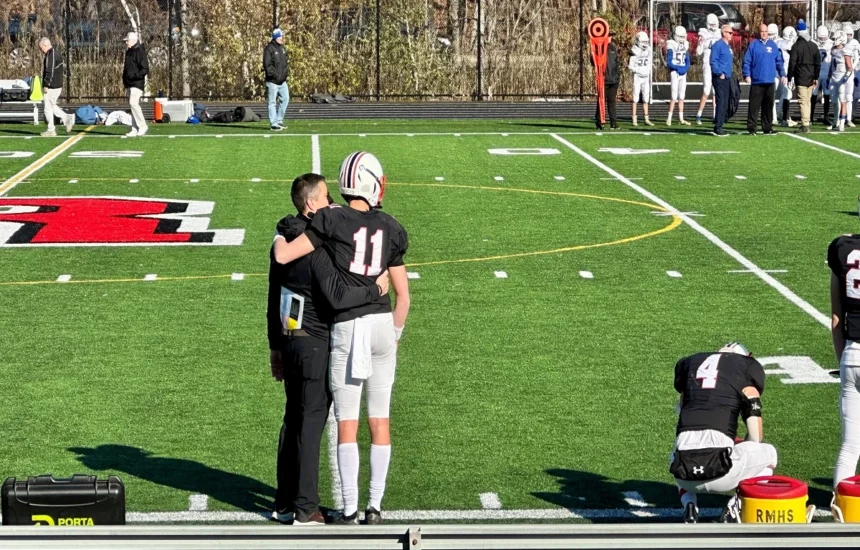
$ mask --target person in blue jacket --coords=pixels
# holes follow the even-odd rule
[[[710,67],[715,96],[715,103],[714,134],[718,136],[724,136],[728,134],[723,128],[726,121],[730,97],[730,86],[733,69],[733,53],[730,46],[730,40],[732,39],[733,31],[731,25],[723,25],[721,29],[721,39],[711,46]]]
[[[683,105],[685,96],[687,80],[687,73],[690,67],[689,46],[686,29],[682,26],[676,26],[672,40],[667,41],[667,65],[670,69],[671,91],[671,99],[668,113],[667,126],[671,126],[672,116],[676,101],[678,102],[678,117],[681,125],[691,125],[683,117]]]
[[[775,42],[768,37],[768,27],[763,22],[760,26],[760,39],[751,42],[745,54],[743,62],[743,76],[746,83],[750,84],[749,101],[749,108],[747,120],[747,130],[750,135],[756,135],[756,121],[761,111],[761,126],[764,134],[775,134],[773,124],[774,91],[777,75],[782,86],[786,84],[786,76],[782,54]]]

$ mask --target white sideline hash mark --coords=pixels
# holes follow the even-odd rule
[[[200,180],[196,178],[193,178],[188,181],[191,183],[199,183]]]
[[[637,155],[652,154],[669,153],[670,149],[643,149],[621,148],[599,148],[597,152],[611,153],[617,155]]]
[[[635,507],[652,507],[652,505],[648,504],[640,493],[636,491],[628,491],[623,493],[624,499],[630,506]]]
[[[680,272],[676,271],[667,271],[666,273],[669,277],[676,278],[682,278],[682,274]]]
[[[830,319],[769,274],[765,273],[755,264],[689,216],[683,215],[673,206],[653,193],[626,178],[621,174],[595,158],[557,134],[550,134],[554,139],[572,150],[585,159],[621,181],[630,188],[659,205],[677,214],[693,229],[736,261],[751,271],[785,298],[794,304],[826,328],[830,328]]]
[[[65,283],[69,282],[72,278],[72,275],[68,274],[62,274],[64,275],[60,275],[57,279],[56,282],[61,283]]]
[[[673,177],[676,178],[674,179],[681,181],[686,180],[686,177],[684,176],[677,175]]]
[[[796,175],[795,177],[800,180],[804,180],[807,179],[806,176],[800,175]]]
[[[745,176],[741,175],[737,175],[734,177],[738,180],[746,180],[747,178]]]
[[[503,177],[499,176],[495,176],[494,179],[496,181],[503,181],[504,179]]]
[[[200,512],[208,510],[208,506],[209,496],[202,494],[193,494],[189,496],[189,511],[193,511]]]
[[[261,181],[261,179],[256,177],[251,179],[251,182],[257,183]]]
[[[129,183],[139,183],[139,179],[131,179],[130,178]]]
[[[68,181],[69,184],[74,184],[78,183],[78,181],[77,179],[73,179]]]
[[[234,281],[240,281],[244,280],[245,276],[244,273],[233,273],[231,276],[231,280]]]
[[[579,271],[580,278],[581,277],[585,279],[593,279],[594,277],[593,273],[589,271]]]
[[[407,272],[407,278],[410,279],[420,279],[420,274],[416,272]]]
[[[502,504],[499,498],[497,493],[481,493],[479,496],[482,507],[485,510],[498,510],[502,509]]]
[[[494,273],[496,277],[497,278],[504,279],[508,278],[508,276],[506,272],[504,271],[495,271]]]
[[[691,151],[691,155],[709,155],[730,154],[737,154],[740,152],[734,151]]]
[[[153,281],[157,280],[157,274],[148,274],[144,277],[144,281]]]
[[[565,179],[565,177],[563,176],[554,176],[554,179],[558,181],[564,181]]]
[[[439,181],[444,181],[444,177],[438,176],[434,178],[436,179],[434,180]]]
[[[763,272],[768,273],[787,273],[788,271],[789,270],[781,269],[776,269],[772,270],[762,270]],[[748,269],[743,269],[741,270],[729,270],[728,273],[734,273],[732,274],[743,273],[752,273],[754,272]]]

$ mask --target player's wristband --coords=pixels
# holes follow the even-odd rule
[[[395,340],[398,341],[401,339],[404,328],[405,327],[399,327],[399,328],[395,326],[394,328],[395,334]]]

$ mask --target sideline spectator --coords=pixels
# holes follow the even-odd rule
[[[760,39],[751,42],[745,54],[743,64],[743,75],[746,83],[750,84],[749,103],[749,110],[747,120],[747,128],[749,135],[756,135],[756,120],[761,112],[761,122],[763,134],[775,134],[773,127],[774,99],[775,81],[778,74],[780,83],[785,85],[786,81],[782,55],[777,45],[768,35],[768,26],[762,22],[760,26]]]
[[[145,86],[145,80],[149,70],[147,54],[143,46],[139,42],[137,33],[129,32],[125,40],[127,47],[123,71],[123,86],[126,88],[134,124],[131,131],[126,135],[130,137],[143,136],[147,133],[148,127],[142,110],[140,106],[140,100],[143,95]]]
[[[271,130],[279,131],[284,129],[283,122],[290,98],[287,80],[289,76],[289,58],[284,45],[284,32],[279,28],[275,28],[272,33],[272,40],[264,49],[263,63],[266,81],[268,104],[268,114]],[[279,98],[281,105],[276,105]]]
[[[790,51],[789,66],[787,76],[789,80],[793,80],[797,91],[801,113],[801,127],[795,132],[802,133],[810,133],[812,91],[819,85],[817,80],[821,70],[821,57],[818,46],[809,41],[809,33],[805,22],[801,20],[797,24],[798,38]]]
[[[46,37],[39,39],[39,47],[44,55],[42,84],[44,95],[44,113],[47,123],[47,130],[40,134],[44,137],[56,137],[55,124],[55,117],[59,118],[64,121],[65,129],[68,134],[72,131],[76,116],[67,114],[56,104],[62,92],[63,82],[63,70],[64,62],[61,53],[51,45],[51,41]]]
[[[712,46],[710,58],[710,68],[713,80],[715,103],[714,133],[718,136],[729,135],[723,128],[726,121],[730,95],[731,81],[733,66],[733,53],[730,46],[733,31],[731,25],[722,25],[721,30],[721,39]]]

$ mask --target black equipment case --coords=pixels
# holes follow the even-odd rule
[[[0,88],[0,102],[22,102],[27,101],[30,95],[30,90],[26,88]]]
[[[89,526],[98,525],[125,525],[125,486],[117,476],[110,476],[105,480],[99,480],[96,476],[77,474],[69,478],[54,479],[51,475],[30,477],[25,481],[12,478],[5,479],[0,492],[2,499],[2,525],[10,525]]]

